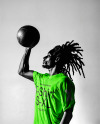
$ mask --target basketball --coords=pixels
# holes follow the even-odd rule
[[[26,25],[22,27],[18,30],[17,35],[17,39],[20,45],[24,46],[25,47],[31,47],[31,48],[35,46],[36,46],[40,39],[40,35],[38,30],[34,27],[30,25]]]

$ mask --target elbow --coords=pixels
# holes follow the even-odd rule
[[[21,77],[23,75],[22,71],[18,71],[18,73]]]
[[[23,74],[20,72],[17,73],[21,76]]]
[[[18,70],[18,74],[23,77],[25,77],[25,72],[19,71]]]

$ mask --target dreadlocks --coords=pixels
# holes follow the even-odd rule
[[[78,71],[81,76],[81,74],[82,72],[84,79],[85,77],[83,69],[83,66],[85,66],[82,60],[83,59],[82,56],[81,51],[83,51],[83,48],[82,50],[78,43],[74,43],[74,40],[70,41],[72,42],[67,41],[66,43],[61,46],[59,45],[55,47],[55,48],[49,51],[53,56],[58,57],[60,58],[59,63],[60,68],[61,66],[61,72],[62,72],[68,75],[70,78],[72,80],[70,72],[72,68],[72,70],[74,76],[74,72],[77,71]]]

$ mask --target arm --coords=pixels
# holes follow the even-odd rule
[[[65,111],[62,119],[60,124],[69,124],[72,118],[72,115],[73,109],[71,108]]]
[[[66,82],[67,86],[64,90],[65,92],[65,97],[66,95],[65,100],[65,101],[67,104],[66,103],[67,106],[65,107],[69,107],[64,111],[63,119],[62,117],[61,124],[69,124],[73,116],[72,115],[75,103],[74,92],[75,94],[75,87],[73,83],[67,78],[66,79],[67,84]]]
[[[33,72],[35,71],[29,70],[29,59],[31,51],[31,48],[27,48],[26,47],[25,52],[21,60],[19,67],[18,74],[32,81],[33,81]]]

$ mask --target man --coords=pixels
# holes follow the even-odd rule
[[[81,74],[80,69],[82,72],[84,77],[85,77],[84,74],[82,67],[84,64],[81,59],[82,59],[79,55],[80,53],[81,57],[83,55],[79,52],[82,51],[83,51],[78,45],[80,44],[76,43],[73,43],[73,41],[69,42],[70,41],[67,42],[61,46],[59,45],[55,47],[51,50],[48,53],[43,59],[43,67],[49,70],[49,75],[48,73],[42,74],[38,72],[31,70],[29,70],[29,57],[31,52],[31,48],[27,48],[25,49],[25,53],[22,58],[19,68],[18,72],[19,74],[20,75],[32,81],[34,81],[36,89],[35,104],[34,124],[69,124],[72,117],[72,114],[75,103],[75,96],[74,98],[75,92],[75,87],[73,81],[72,83],[72,78],[70,72],[70,67],[72,67],[72,71],[74,75],[74,70],[79,72]]]

